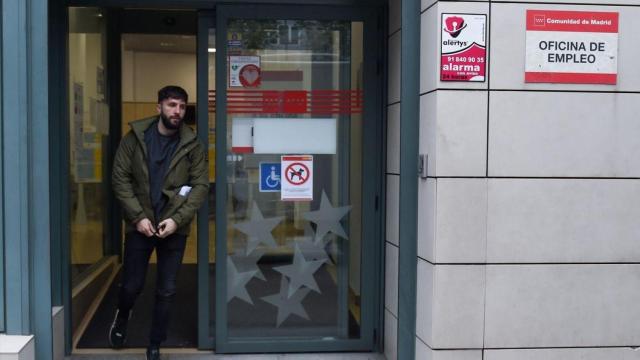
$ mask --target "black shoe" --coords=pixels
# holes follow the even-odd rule
[[[150,345],[147,349],[146,354],[146,359],[149,360],[160,360],[160,354],[159,347],[151,346]]]
[[[122,348],[126,340],[126,336],[128,321],[132,313],[129,310],[129,314],[120,314],[119,308],[116,312],[113,322],[110,328],[109,335],[109,343],[112,348],[117,349]]]

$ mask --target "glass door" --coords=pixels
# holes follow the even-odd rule
[[[216,26],[207,30],[208,74],[208,139],[215,207],[208,207],[208,232],[210,244],[207,262],[215,279],[215,291],[208,292],[216,310],[207,317],[208,325],[215,325],[216,352],[269,352],[371,350],[373,343],[379,264],[381,163],[382,157],[380,112],[376,111],[378,80],[376,69],[377,43],[371,37],[375,26],[368,9],[310,7],[243,6],[219,6],[217,10]]]

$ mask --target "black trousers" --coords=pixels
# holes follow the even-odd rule
[[[134,303],[144,286],[146,274],[151,253],[156,249],[157,263],[157,272],[154,309],[150,334],[150,343],[158,345],[166,339],[166,335],[171,305],[176,292],[176,280],[178,271],[182,262],[187,236],[175,234],[163,239],[154,236],[149,238],[136,231],[126,233],[122,276],[118,308],[123,315],[133,308]]]

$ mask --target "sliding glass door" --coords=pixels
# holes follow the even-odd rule
[[[210,329],[214,326],[216,352],[270,352],[371,350],[373,346],[380,258],[380,164],[382,158],[378,86],[376,26],[367,9],[342,8],[253,6],[218,6],[216,18],[203,16],[199,35],[206,35],[206,63],[200,63],[199,81],[203,80],[206,68],[207,128],[213,201],[207,210],[206,230],[210,245],[200,253],[201,275],[208,274],[210,301],[206,322]],[[204,55],[205,40],[200,38],[200,57]]]

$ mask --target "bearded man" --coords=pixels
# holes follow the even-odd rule
[[[160,358],[159,345],[165,340],[171,305],[176,292],[176,277],[181,264],[191,221],[208,194],[208,170],[206,154],[203,146],[192,129],[183,123],[188,97],[185,90],[177,86],[166,86],[158,91],[158,115],[130,123],[131,129],[123,138],[115,155],[112,177],[114,193],[122,206],[126,224],[122,277],[117,310],[109,332],[109,343],[114,348],[120,348],[125,344],[127,328],[133,306],[144,285],[150,255],[155,248],[157,257],[157,274],[154,307],[147,351],[147,359],[155,360]]]

